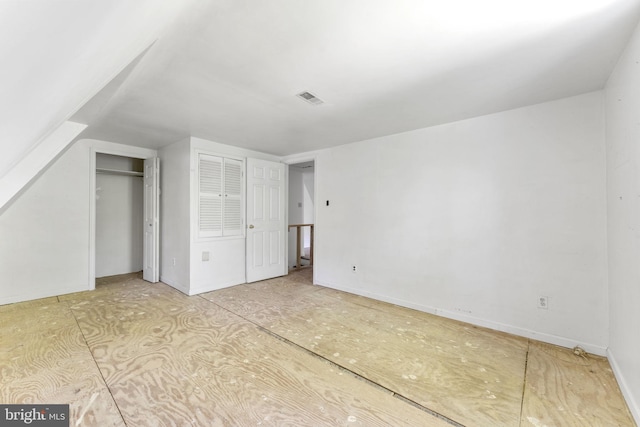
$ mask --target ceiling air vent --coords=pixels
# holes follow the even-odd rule
[[[307,91],[297,94],[296,96],[313,105],[319,105],[324,103],[325,102],[313,94]]]

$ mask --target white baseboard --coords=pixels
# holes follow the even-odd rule
[[[202,286],[196,287],[190,290],[188,294],[190,296],[213,291],[237,285],[246,283],[243,277],[242,279],[238,279],[232,280],[225,282],[212,285],[213,284],[209,284]]]
[[[244,278],[232,280],[225,282],[212,285],[213,284],[208,284],[195,287],[184,285],[173,280],[172,278],[161,276],[160,281],[172,287],[189,296],[197,295],[199,294],[216,290],[245,283]]]
[[[636,424],[640,425],[640,408],[638,398],[634,395],[625,378],[617,362],[613,351],[609,348],[607,351],[607,357],[611,366],[617,381],[620,388],[631,413],[635,420]]]
[[[572,348],[578,345],[588,352],[596,355],[603,356],[607,356],[607,348],[602,346],[584,342],[580,342],[570,338],[547,334],[515,326],[492,321],[472,316],[462,313],[445,310],[396,298],[338,285],[319,282],[317,284],[331,288],[367,297],[401,306],[436,315],[495,330],[560,346],[567,348]]]
[[[46,298],[59,296],[67,294],[86,291],[90,290],[86,284],[80,286],[57,288],[40,292],[33,292],[5,297],[0,297],[0,305],[3,305],[28,301]]]
[[[189,291],[188,287],[183,285],[172,279],[161,275],[160,278],[160,282],[164,283],[174,288],[187,295],[189,295]]]

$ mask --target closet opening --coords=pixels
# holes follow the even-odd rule
[[[143,271],[144,255],[144,185],[143,180],[144,160],[140,159],[96,152],[95,220],[95,277],[99,278],[131,273],[137,273]]]

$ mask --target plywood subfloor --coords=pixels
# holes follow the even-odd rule
[[[551,392],[543,391],[537,397],[541,403],[533,404],[536,398],[529,387],[525,390],[525,376],[529,384],[540,375],[541,364],[546,363],[561,370],[569,368],[561,365],[567,361],[581,367],[586,359],[575,356],[570,350],[549,346],[555,351],[543,353],[547,358],[541,358],[539,343],[358,296],[310,284],[309,271],[302,270],[280,279],[238,286],[204,294],[204,298],[230,310],[299,346],[350,370],[356,374],[386,388],[403,397],[456,423],[468,426],[526,426],[603,425],[635,425],[625,404],[606,359],[589,356],[598,374],[597,381],[578,381],[576,385],[556,380],[558,389],[570,388],[570,410],[560,411],[542,403],[556,400],[558,390]],[[543,377],[540,381],[552,381]]]
[[[597,426],[608,427],[633,425],[628,408],[622,399],[614,375],[606,358],[590,355],[584,358],[575,356],[570,350],[539,342],[531,342],[530,347],[525,390],[523,404],[522,425],[545,426]]]
[[[545,426],[634,426],[606,359],[574,356],[571,351],[310,284],[311,269],[303,269],[285,277],[211,292],[201,296],[188,297],[163,284],[148,284],[135,275],[118,276],[99,280],[95,291],[0,307],[0,400],[4,403],[71,403],[73,424],[82,417],[80,425],[149,426],[233,426],[266,425],[325,426]]]
[[[30,302],[0,306],[0,403],[27,403],[70,404],[70,417],[75,421],[80,420],[82,426],[124,426],[123,420],[70,310],[66,304],[60,304],[57,298],[48,298]]]
[[[14,363],[22,366],[13,376],[2,378],[3,400],[12,403],[32,401],[50,403],[54,397],[50,394],[39,394],[40,384],[26,371],[33,365],[41,366],[43,371],[57,371],[56,382],[71,388],[87,383],[88,393],[104,390],[113,403],[105,418],[113,417],[126,426],[341,426],[448,426],[446,422],[396,398],[389,392],[372,386],[337,367],[284,342],[225,309],[198,297],[188,297],[162,284],[153,285],[133,277],[124,277],[109,283],[100,282],[95,291],[60,297],[61,303],[50,301],[48,312],[56,313],[56,318],[64,318],[76,335],[83,338],[83,351],[92,365],[94,371],[74,370],[84,359],[65,353],[67,369],[57,369],[62,360],[43,360],[42,355],[50,352],[52,343],[48,341],[32,346],[27,354],[15,355]],[[45,330],[45,325],[60,334],[50,316],[43,316],[37,304],[8,305],[6,323],[22,324],[28,319],[38,319],[36,330]],[[34,388],[26,395],[20,392],[23,383],[31,384]],[[67,395],[62,395],[54,400],[67,402]],[[2,336],[15,336],[14,331],[7,330]],[[84,425],[111,425],[99,422]],[[76,410],[71,425],[78,419]]]
[[[310,285],[301,285],[288,277],[267,283],[250,284],[205,294],[204,297],[266,328],[276,334],[400,395],[405,398],[461,424],[469,426],[504,425],[518,426],[527,352],[527,340],[478,328],[348,294]]]

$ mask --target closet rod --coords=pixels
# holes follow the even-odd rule
[[[142,177],[144,176],[143,172],[132,171],[118,170],[112,169],[96,168],[96,173],[99,174],[121,175],[125,176]]]

